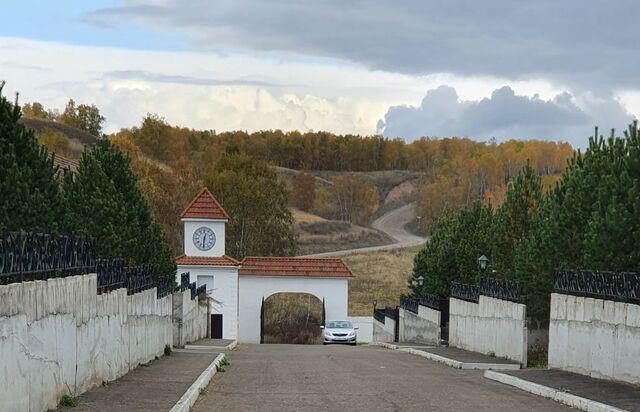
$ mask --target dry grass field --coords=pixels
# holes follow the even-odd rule
[[[356,278],[349,281],[349,316],[372,316],[372,299],[376,297],[378,307],[390,306],[394,307],[399,304],[399,296],[407,291],[407,281],[413,267],[413,258],[420,247],[409,248],[349,255],[343,258],[355,274]]]
[[[356,225],[341,221],[328,220],[316,215],[295,209],[291,209],[295,222],[295,230],[299,237],[298,240],[299,254],[302,255],[348,249],[383,245],[392,243],[394,241],[389,236],[377,230]]]

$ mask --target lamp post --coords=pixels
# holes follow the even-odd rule
[[[373,305],[374,312],[375,312],[377,304],[377,299],[374,297],[372,301]]]
[[[485,255],[481,255],[477,260],[479,271],[479,283],[481,283],[484,276],[483,276],[488,266],[489,260]]]

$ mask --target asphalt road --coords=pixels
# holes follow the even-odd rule
[[[375,229],[382,231],[394,239],[397,242],[387,245],[352,249],[321,253],[307,256],[342,256],[350,254],[410,247],[422,244],[426,241],[426,238],[420,237],[413,234],[404,229],[404,225],[412,220],[415,216],[415,202],[411,203],[386,213],[374,221],[371,226]]]
[[[461,371],[409,354],[376,347],[281,345],[243,345],[229,354],[230,363],[225,372],[215,375],[205,395],[201,396],[192,411],[400,411],[557,411],[569,409],[557,403],[484,378],[481,371]]]

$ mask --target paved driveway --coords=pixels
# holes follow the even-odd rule
[[[569,410],[556,403],[483,378],[481,372],[457,370],[413,355],[376,347],[311,346],[295,345],[240,345],[239,350],[229,353],[230,364],[225,372],[216,374],[206,395],[201,396],[193,411],[443,411],[542,411]]]

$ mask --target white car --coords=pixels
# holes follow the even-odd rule
[[[323,344],[334,343],[347,343],[353,345],[357,344],[357,335],[356,331],[358,327],[354,327],[350,321],[346,320],[331,320],[326,322],[325,326],[321,326],[323,338]]]

